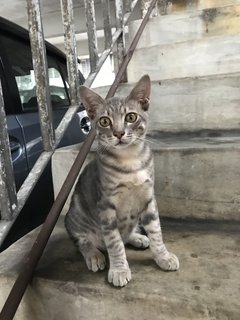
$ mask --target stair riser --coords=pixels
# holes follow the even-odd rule
[[[240,149],[222,148],[209,150],[197,148],[198,149],[190,149],[160,150],[155,152],[155,176],[156,174],[155,189],[160,215],[172,218],[191,218],[204,219],[233,220],[240,221],[240,172],[239,168],[240,158]]]
[[[152,80],[170,79],[188,77],[195,77],[211,75],[217,75],[236,72],[240,71],[240,58],[239,54],[240,50],[240,35],[234,36],[213,37],[211,40],[209,39],[189,41],[182,43],[174,43],[170,45],[161,45],[139,49],[135,51],[132,59],[128,67],[128,77],[130,82],[134,82],[138,80],[143,73],[147,73],[151,76]]]
[[[175,218],[195,218],[200,219],[233,220],[240,221],[240,172],[239,168],[240,158],[240,148],[221,147],[217,148],[168,148],[164,147],[154,151],[155,165],[155,192],[159,208],[160,216]],[[56,152],[53,157],[53,176],[55,195],[59,192],[61,186],[77,154],[77,150],[63,149]],[[64,210],[66,211],[69,204],[69,199]],[[93,154],[88,157],[92,158]]]

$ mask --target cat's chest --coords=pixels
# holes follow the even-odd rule
[[[120,174],[118,180],[121,183],[126,184],[132,189],[140,189],[137,187],[142,186],[143,186],[145,182],[149,180],[150,178],[149,170],[145,170],[147,169],[143,170],[138,170],[135,172],[129,172],[126,174]]]
[[[147,155],[144,157],[140,157],[136,158],[135,156],[131,157],[131,152],[129,156],[130,157],[126,157],[119,162],[120,163],[115,162],[115,165],[117,165],[119,169],[119,171],[116,170],[117,176],[118,176],[118,180],[122,182],[130,183],[134,186],[138,186],[144,184],[144,182],[150,179],[152,175],[153,168],[153,164],[151,160],[151,157]],[[150,157],[150,161],[146,164],[147,160],[149,160]]]
[[[118,184],[114,193],[114,200],[116,207],[120,209],[120,211],[124,212],[127,214],[142,211],[140,210],[144,207],[147,200],[152,197],[153,193],[153,183],[150,178],[148,172],[143,171],[135,173],[130,174],[125,177],[122,176],[118,183]]]

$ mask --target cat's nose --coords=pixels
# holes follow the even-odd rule
[[[115,131],[114,129],[113,134],[113,135],[119,139],[120,140],[125,133],[125,131]]]

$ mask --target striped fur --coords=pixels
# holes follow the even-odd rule
[[[178,258],[173,254],[168,252],[163,242],[158,211],[154,194],[154,173],[152,152],[146,142],[145,137],[147,128],[150,87],[150,80],[147,75],[142,77],[127,98],[113,98],[105,100],[91,90],[82,86],[80,90],[82,100],[96,130],[99,146],[95,159],[86,166],[77,183],[65,221],[66,229],[85,259],[88,268],[94,272],[104,269],[106,264],[105,257],[102,251],[107,249],[110,266],[107,280],[115,286],[124,286],[131,280],[131,274],[126,257],[124,244],[129,243],[136,247],[143,248],[150,246],[156,263],[164,270],[177,270],[179,266]],[[138,224],[140,220],[146,232],[147,236],[140,234]]]

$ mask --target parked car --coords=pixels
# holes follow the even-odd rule
[[[35,81],[34,77],[30,44],[28,31],[5,19],[0,17],[0,74],[3,92],[12,159],[17,191],[25,179],[43,150],[42,140],[40,130]],[[32,194],[17,219],[1,248],[1,251],[17,239],[29,231],[43,222],[53,202],[53,192],[51,170],[50,163],[43,173]],[[46,47],[49,77],[50,91],[52,106],[53,126],[56,128],[70,105],[69,88],[67,77],[66,57],[61,51],[46,42]],[[89,130],[89,120],[83,107],[80,106],[79,111],[74,117],[61,142],[59,147],[82,142]],[[79,70],[79,80],[81,85],[84,81],[84,77]]]

